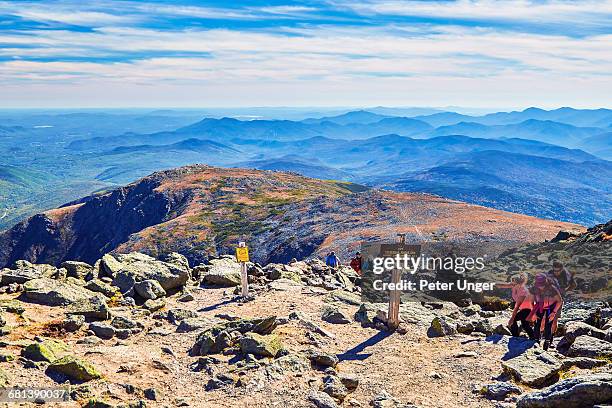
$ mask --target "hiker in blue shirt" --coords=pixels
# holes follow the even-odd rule
[[[341,265],[340,259],[336,256],[335,252],[331,251],[327,256],[325,260],[326,265],[331,267],[333,268],[337,268]]]

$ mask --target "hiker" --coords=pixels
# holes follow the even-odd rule
[[[554,261],[552,265],[552,269],[547,273],[547,277],[553,282],[561,296],[561,305],[559,309],[559,313],[556,314],[552,329],[556,333],[559,318],[561,314],[563,304],[567,291],[574,289],[576,285],[573,274],[568,271],[560,261]]]
[[[552,342],[554,334],[553,323],[561,307],[562,301],[561,296],[553,281],[544,273],[539,273],[535,278],[534,283],[530,289],[535,301],[535,304],[530,315],[527,320],[535,320],[534,333],[534,338],[538,343],[541,338],[542,330],[544,333],[544,343],[543,347],[546,351]]]
[[[360,252],[356,252],[355,257],[351,259],[350,264],[351,268],[358,274],[361,275],[362,264],[362,260]]]
[[[331,251],[327,256],[325,260],[326,265],[333,268],[338,268],[340,265],[340,260],[336,255],[334,251]]]
[[[514,308],[511,317],[508,322],[508,326],[513,336],[518,337],[523,329],[525,331],[530,339],[534,339],[534,334],[531,322],[526,318],[531,315],[534,303],[534,298],[526,286],[528,278],[527,273],[522,273],[512,276],[510,283],[497,283],[496,286],[500,288],[508,288],[512,290],[512,297],[514,301]],[[521,324],[519,327],[518,323],[519,321]]]

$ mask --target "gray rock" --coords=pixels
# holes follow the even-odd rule
[[[181,294],[177,300],[177,301],[182,302],[189,302],[194,300],[195,299],[192,293],[190,292],[186,292],[182,294]]]
[[[567,355],[571,357],[582,357],[605,358],[612,358],[612,343],[606,341],[600,340],[597,338],[583,335],[577,337],[567,352]]]
[[[338,408],[338,406],[331,396],[325,393],[316,391],[313,391],[308,394],[307,398],[315,407],[320,408]]]
[[[32,302],[52,306],[66,306],[81,301],[86,301],[101,296],[81,286],[66,282],[62,282],[47,278],[39,278],[27,282],[24,286],[24,298]]]
[[[114,279],[116,273],[120,271],[124,266],[114,257],[110,254],[105,254],[100,261],[99,268],[100,266],[100,271],[102,276],[106,276]]]
[[[489,399],[494,400],[501,401],[505,399],[508,395],[513,394],[522,394],[522,389],[514,384],[507,382],[499,382],[485,385],[481,388],[480,393]]]
[[[68,332],[75,332],[77,331],[84,325],[85,321],[85,317],[81,315],[70,315],[65,319],[63,320],[62,325],[63,329]]]
[[[347,374],[341,374],[337,377],[339,377],[341,381],[349,391],[353,391],[357,388],[359,384],[359,380],[355,375]]]
[[[239,263],[232,259],[226,258],[222,258],[220,259],[215,259],[210,261],[210,265],[207,265],[205,268],[199,267],[198,272],[201,277],[203,283],[222,286],[239,286],[241,283],[241,268]]]
[[[100,322],[93,322],[89,325],[89,329],[98,337],[102,339],[112,339],[115,335],[115,328],[109,324]]]
[[[168,311],[168,320],[173,324],[178,324],[182,320],[197,317],[197,313],[189,309],[173,308]]]
[[[67,276],[79,279],[84,279],[92,272],[93,268],[92,266],[84,262],[74,261],[64,261],[59,267],[66,269]]]
[[[15,283],[19,284],[23,284],[31,280],[35,279],[44,278],[42,271],[29,266],[28,268],[19,269],[15,270],[3,269],[4,273],[0,277],[0,286],[4,286]]]
[[[334,324],[346,324],[350,323],[350,319],[342,312],[336,307],[326,307],[322,315],[322,320]]]
[[[340,362],[337,356],[333,354],[327,353],[317,350],[310,350],[307,354],[307,356],[312,363],[319,366],[326,367],[334,367]]]
[[[440,317],[435,317],[432,321],[427,333],[429,337],[439,337],[451,335],[457,333],[456,326],[454,324],[447,322],[444,318]]]
[[[334,375],[328,375],[323,378],[323,384],[322,391],[339,401],[343,401],[346,397],[348,395],[349,391],[338,377]]]
[[[370,401],[370,405],[374,408],[416,408],[416,405],[402,403],[397,399],[389,394],[385,391],[383,391],[377,395]]]
[[[113,297],[117,293],[117,289],[111,285],[99,279],[92,279],[86,283],[85,287],[93,292],[100,293],[109,298]]]
[[[576,408],[591,407],[597,404],[608,402],[612,399],[612,374],[606,373],[575,377],[563,380],[549,387],[536,392],[527,394],[520,398],[517,403],[517,408]]]
[[[94,319],[104,320],[108,319],[110,315],[106,299],[102,294],[96,293],[94,297],[78,300],[67,306],[66,311],[67,314],[81,315],[87,318]]]
[[[194,331],[208,328],[212,326],[211,321],[207,319],[195,317],[196,318],[189,318],[181,320],[176,330],[177,333],[185,333]]]
[[[171,263],[163,262],[144,254],[135,252],[128,254],[120,254],[116,256],[117,260],[122,264],[121,272],[133,276],[136,281],[149,280],[149,279],[156,280],[162,287],[165,291],[183,286],[190,279],[190,269]]]
[[[166,296],[166,292],[163,288],[158,281],[150,279],[137,282],[134,286],[135,292],[143,298],[146,299],[150,299],[154,300]]]
[[[606,338],[606,332],[598,329],[584,322],[578,321],[570,321],[565,326],[565,333],[563,337],[558,344],[558,349],[563,350],[567,350],[573,343],[577,337],[585,335],[588,336],[595,337],[602,340]]]
[[[131,274],[120,270],[115,273],[113,278],[112,285],[118,288],[121,294],[125,296],[133,296],[134,292],[134,287],[136,283],[135,277]]]
[[[154,300],[150,299],[146,301],[145,301],[143,305],[143,308],[152,312],[159,310],[165,307],[166,303],[164,299],[158,299]]]
[[[141,329],[143,328],[143,324],[132,319],[122,316],[117,316],[112,319],[111,324],[115,329]]]
[[[502,361],[501,364],[504,371],[523,384],[535,387],[541,387],[546,385],[557,378],[560,370],[562,369],[562,363],[555,357],[551,354],[546,352],[541,352],[538,350],[530,349],[522,354],[506,361]]]

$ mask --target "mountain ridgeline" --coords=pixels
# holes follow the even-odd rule
[[[287,261],[321,254],[333,249],[346,258],[362,241],[372,239],[395,239],[396,232],[405,232],[417,239],[463,238],[478,239],[509,239],[527,242],[538,242],[554,237],[559,230],[581,231],[578,225],[539,219],[449,200],[424,194],[397,193],[370,189],[356,184],[307,178],[293,173],[238,169],[227,169],[196,165],[153,174],[129,185],[104,193],[93,195],[59,208],[36,215],[0,235],[0,268],[21,259],[39,263],[59,264],[65,260],[80,260],[92,263],[108,252],[142,251],[157,256],[172,252],[182,253],[196,264],[220,253],[230,253],[238,240],[246,240],[251,248],[253,259],[262,263]]]

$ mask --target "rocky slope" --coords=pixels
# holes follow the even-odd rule
[[[539,242],[553,237],[561,229],[580,231],[580,226],[509,213],[427,195],[370,190],[358,185],[341,182],[316,180],[290,173],[237,169],[225,169],[196,165],[155,173],[125,187],[91,196],[57,209],[37,215],[0,234],[0,266],[7,266],[20,259],[57,265],[66,260],[79,260],[92,263],[107,252],[123,253],[138,250],[157,256],[175,251],[184,254],[190,261],[199,263],[217,254],[230,251],[238,240],[246,240],[251,248],[254,260],[265,263],[306,257],[334,249],[344,257],[357,248],[361,241],[371,239],[394,239],[397,232],[409,233],[418,240],[457,238],[482,239],[509,239],[527,242]]]
[[[510,310],[491,311],[475,304],[405,302],[400,308],[401,324],[395,332],[386,330],[384,304],[362,303],[355,283],[358,278],[349,267],[333,271],[317,259],[282,264],[248,264],[251,299],[236,298],[240,267],[230,255],[193,267],[179,254],[170,254],[162,261],[137,253],[116,256],[106,255],[93,265],[68,260],[61,268],[19,261],[14,268],[0,270],[0,386],[67,387],[65,407],[276,407],[317,408],[361,407],[388,408],[486,407],[527,408],[587,407],[612,401],[612,309],[608,301],[566,305],[566,319],[552,349],[545,351],[525,337],[510,337],[505,326]]]

